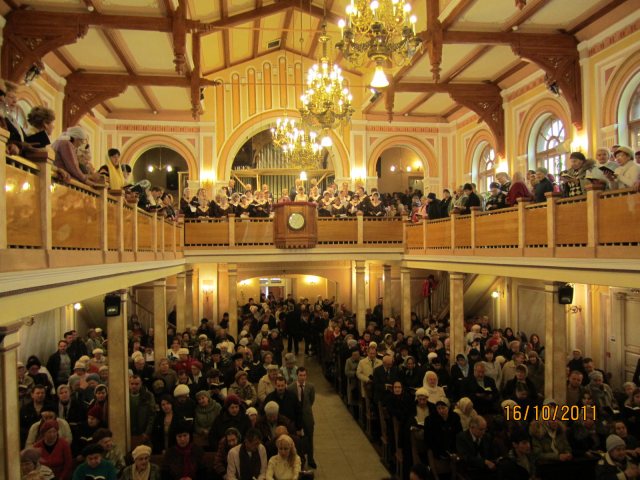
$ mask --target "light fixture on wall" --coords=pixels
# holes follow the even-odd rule
[[[578,305],[572,305],[569,310],[571,313],[576,314],[582,312],[582,307]]]
[[[78,311],[82,309],[82,304],[78,302],[73,304],[73,307],[75,311]]]
[[[493,299],[497,299],[500,298],[501,294],[500,293],[498,290],[495,290],[491,292],[491,296]]]

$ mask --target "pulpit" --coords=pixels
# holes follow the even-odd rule
[[[277,248],[311,248],[316,246],[317,242],[317,207],[315,203],[307,202],[288,202],[274,204],[274,243]]]

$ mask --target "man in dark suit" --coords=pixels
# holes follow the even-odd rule
[[[305,367],[299,367],[297,371],[297,381],[287,387],[288,391],[296,395],[302,414],[303,440],[306,445],[307,457],[307,463],[309,467],[315,469],[316,465],[314,458],[313,441],[314,427],[315,423],[312,408],[315,401],[315,386],[307,381],[307,371]]]
[[[276,379],[275,385],[277,389],[267,395],[264,402],[265,407],[271,400],[279,406],[279,414],[286,417],[294,422],[296,429],[299,435],[303,427],[302,417],[302,413],[296,392],[292,392],[287,389],[287,382],[284,376],[279,375]]]
[[[392,386],[395,381],[400,380],[400,376],[397,367],[393,365],[393,356],[388,355],[383,358],[383,364],[375,368],[373,372],[373,401],[377,404],[384,400],[385,392]]]
[[[485,376],[485,368],[483,362],[479,362],[474,365],[473,374],[465,382],[464,389],[465,395],[471,399],[476,410],[481,415],[498,413],[498,406],[499,394],[494,380],[490,377]]]
[[[485,419],[481,416],[471,418],[469,429],[458,434],[456,440],[456,449],[459,456],[465,465],[468,475],[472,479],[486,479],[495,477],[496,467],[496,455],[492,443],[492,439],[486,434],[487,426]]]

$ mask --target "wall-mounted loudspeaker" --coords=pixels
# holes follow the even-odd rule
[[[568,284],[558,287],[558,303],[562,305],[567,305],[572,303],[573,299],[573,291],[574,291],[572,286]]]
[[[115,294],[107,294],[104,299],[104,308],[105,316],[110,317],[115,316],[119,316],[120,314],[121,303],[121,299],[119,295]]]

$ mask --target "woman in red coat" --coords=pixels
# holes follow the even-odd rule
[[[53,472],[57,480],[67,480],[71,479],[73,468],[73,460],[71,450],[69,443],[58,435],[58,423],[54,420],[48,420],[41,425],[39,431],[43,438],[34,444],[34,448],[41,450],[41,456],[40,463],[49,467]]]
[[[517,172],[518,173],[514,173],[512,180],[512,184],[507,195],[506,202],[510,207],[517,205],[517,199],[522,198],[528,200],[530,200],[532,197],[531,193],[525,183],[524,183],[522,174]]]

